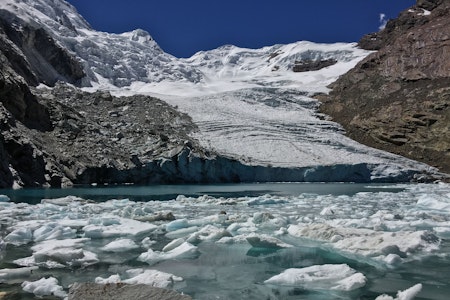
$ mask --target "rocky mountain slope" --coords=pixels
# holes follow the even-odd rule
[[[0,162],[0,187],[41,186],[68,186],[73,184],[108,183],[170,183],[268,181],[346,181],[369,182],[404,181],[435,178],[436,170],[427,165],[359,144],[344,136],[340,125],[329,121],[317,111],[319,103],[311,96],[328,91],[327,86],[369,54],[351,44],[322,45],[306,42],[252,49],[224,46],[211,51],[200,52],[187,59],[178,59],[162,51],[147,32],[139,30],[121,34],[112,34],[95,31],[76,11],[74,7],[62,0],[5,0],[0,3]]]
[[[397,19],[389,21],[385,29],[377,33],[368,35],[362,38],[359,45],[367,50],[378,50],[364,59],[357,66],[331,85],[332,91],[329,96],[321,97],[323,103],[321,110],[343,125],[349,137],[368,145],[395,153],[436,166],[443,172],[450,172],[450,2],[443,0],[433,1],[419,0],[415,6],[402,12]]]

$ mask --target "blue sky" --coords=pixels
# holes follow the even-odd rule
[[[356,42],[366,33],[378,31],[381,15],[386,19],[395,18],[399,12],[413,5],[416,0],[318,0],[312,1],[290,0],[229,0],[225,1],[209,0],[127,0],[69,0],[95,29],[103,31],[119,33],[139,28],[147,30],[165,51],[179,57],[188,57],[198,51],[212,49],[225,44],[231,44],[242,47],[254,48],[281,43],[283,44],[304,40],[316,42]]]

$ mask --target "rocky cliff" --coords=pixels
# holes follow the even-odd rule
[[[331,85],[332,91],[328,96],[320,96],[322,103],[321,110],[343,125],[351,138],[373,147],[395,153],[436,166],[443,172],[450,173],[450,2],[445,0],[431,1],[419,0],[416,5],[402,12],[397,19],[389,21],[384,30],[363,37],[359,43],[360,47],[377,51],[367,57],[353,69]]]

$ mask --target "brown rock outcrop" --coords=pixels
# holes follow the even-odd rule
[[[402,12],[397,19],[389,21],[384,30],[364,37],[359,44],[362,48],[378,51],[368,56],[353,69],[332,84],[332,92],[327,96],[319,96],[322,103],[321,110],[343,125],[351,138],[371,146],[392,152],[436,166],[443,172],[450,173],[450,1],[435,1],[419,0],[416,5]]]

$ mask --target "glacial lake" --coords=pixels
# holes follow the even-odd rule
[[[0,190],[0,222],[1,227],[0,274],[0,290],[15,294],[16,299],[37,299],[39,292],[33,288],[33,282],[44,283],[53,278],[48,290],[55,289],[57,297],[42,295],[44,299],[62,299],[73,282],[115,282],[144,283],[176,290],[197,299],[373,299],[383,294],[395,298],[398,291],[409,290],[410,297],[420,289],[415,299],[448,299],[450,295],[450,184],[358,184],[336,183],[260,183],[254,184],[121,186],[81,187],[66,189],[42,189]]]

